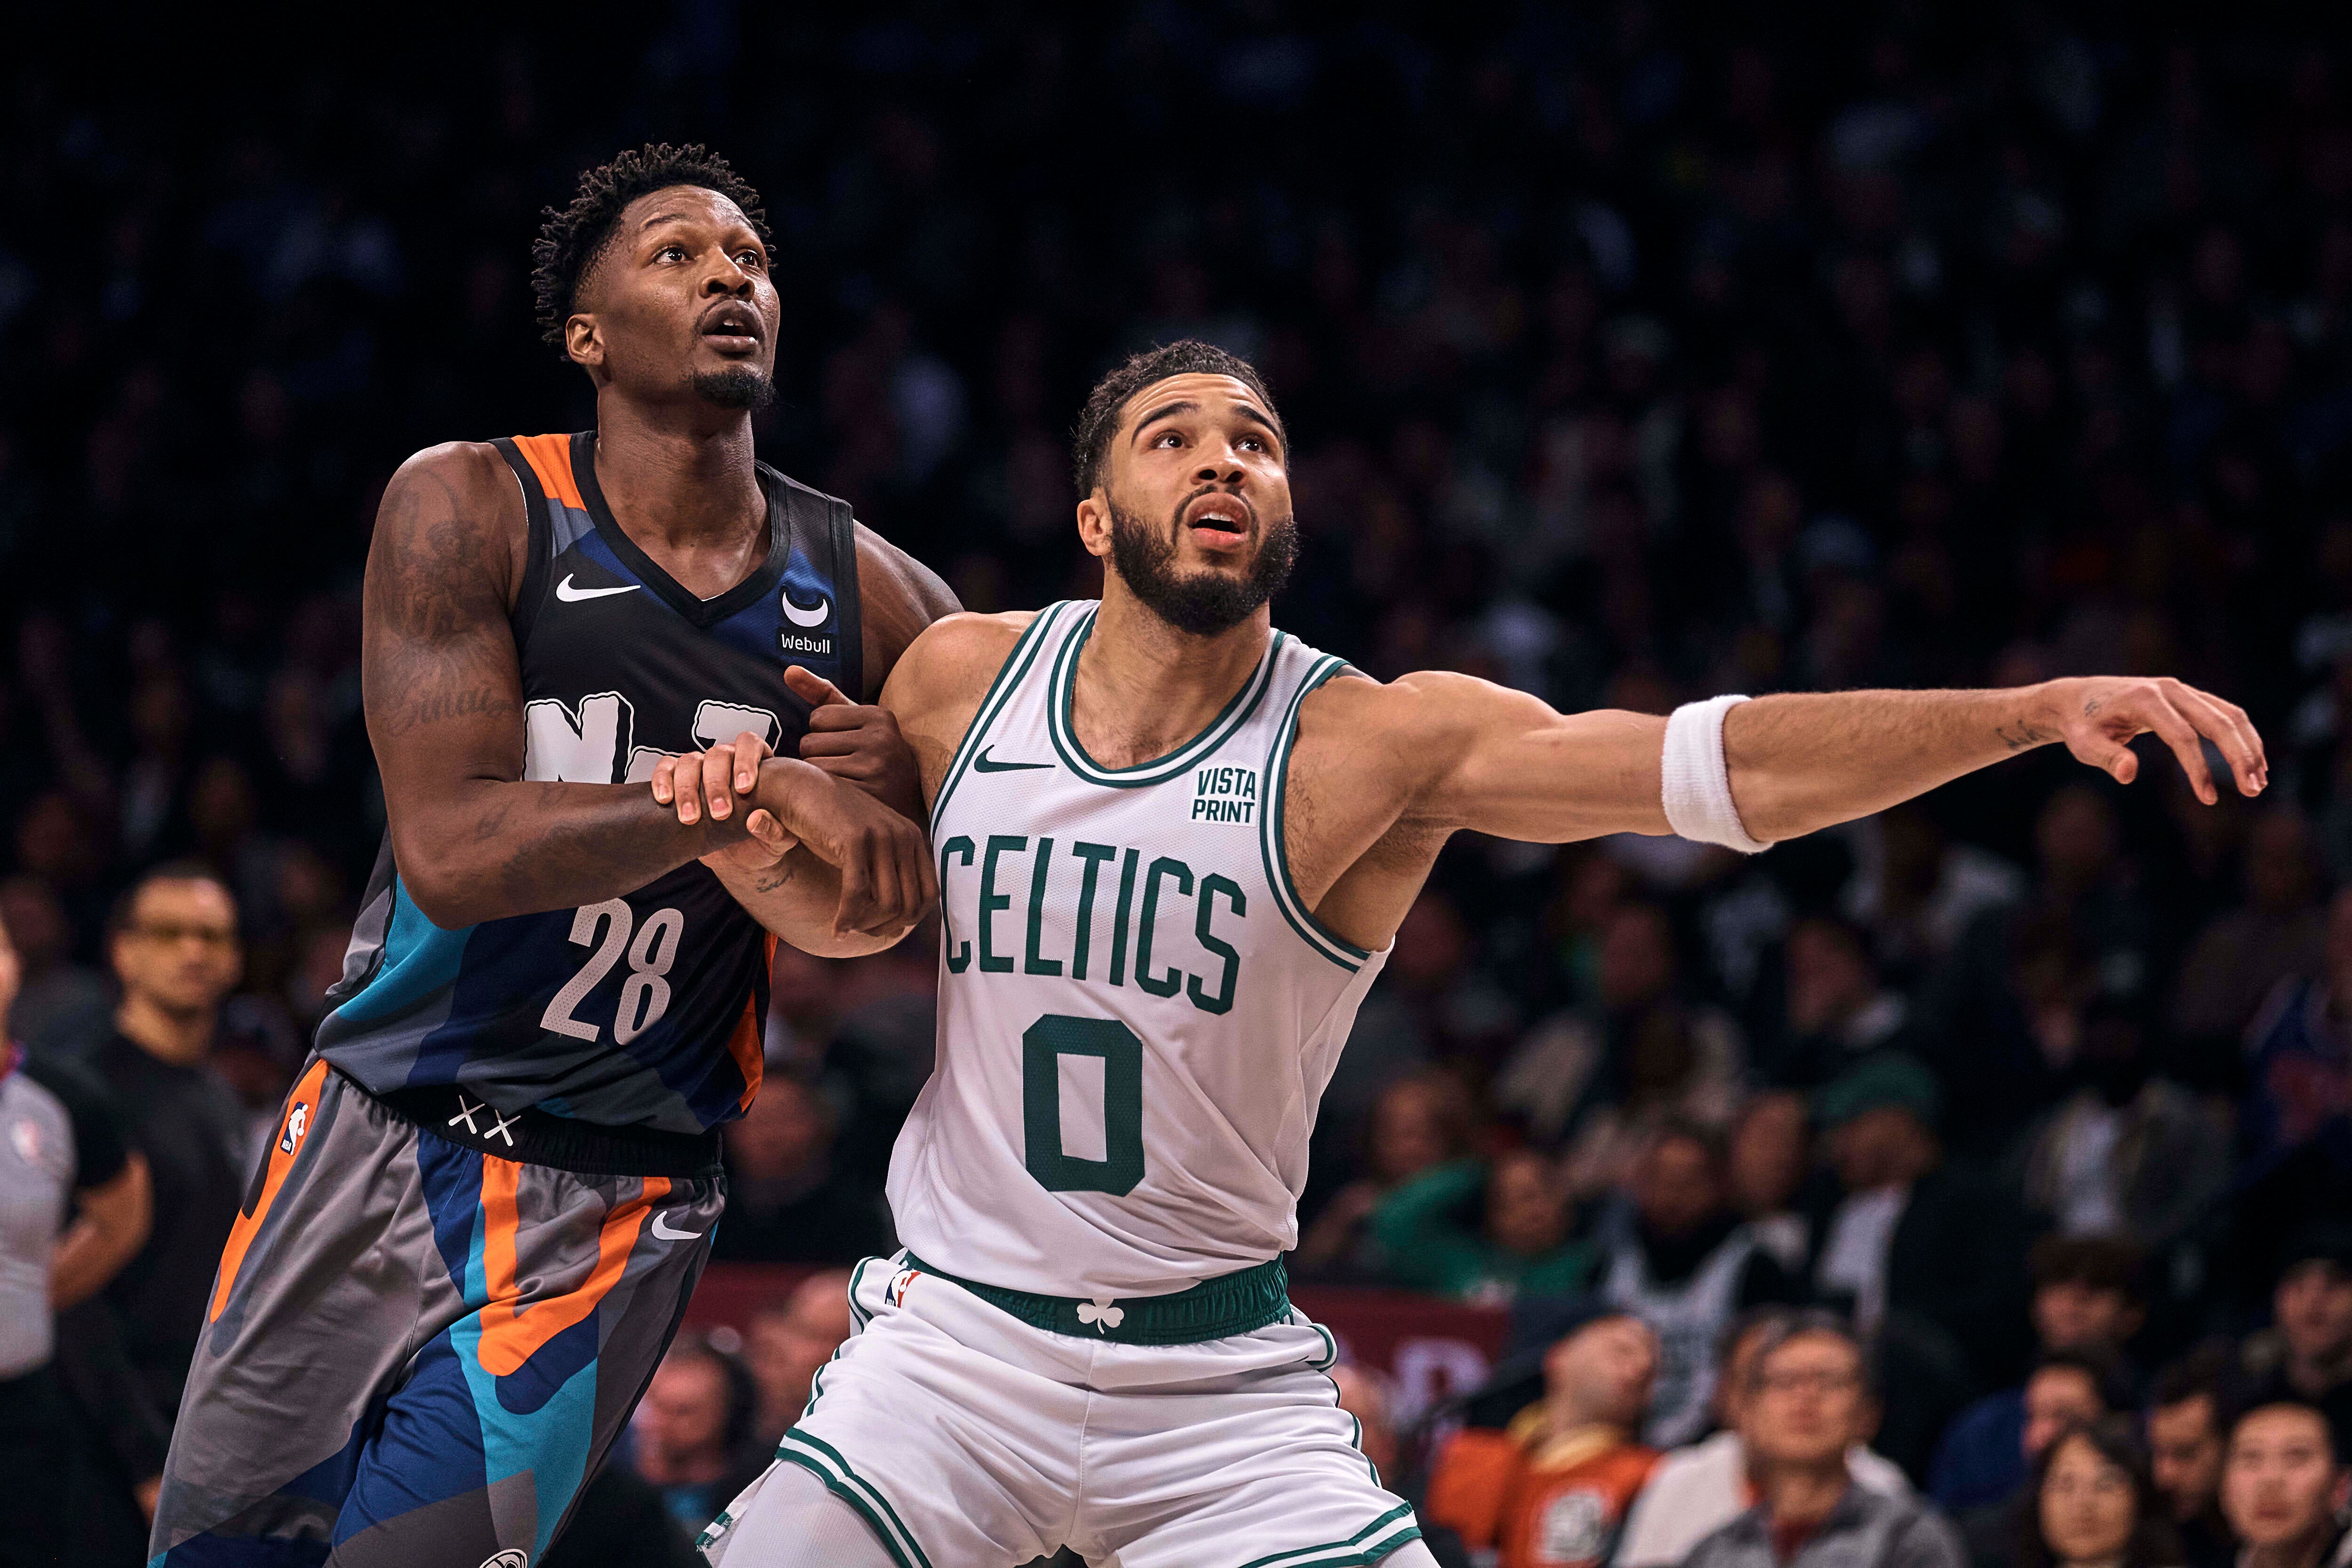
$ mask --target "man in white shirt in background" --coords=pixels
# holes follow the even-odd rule
[[[1700,1441],[1672,1451],[1662,1459],[1629,1512],[1614,1561],[1615,1568],[1678,1568],[1700,1541],[1746,1511],[1754,1501],[1740,1427],[1755,1354],[1769,1333],[1788,1319],[1788,1309],[1767,1306],[1741,1315],[1723,1335],[1712,1402],[1719,1429]],[[1889,1496],[1907,1496],[1911,1489],[1899,1468],[1859,1443],[1848,1450],[1847,1466],[1857,1486]]]

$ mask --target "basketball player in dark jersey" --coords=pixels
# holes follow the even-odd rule
[[[757,194],[702,149],[651,146],[591,172],[535,247],[542,319],[598,392],[593,432],[434,447],[404,464],[384,494],[366,577],[363,676],[367,720],[385,787],[389,831],[339,986],[224,1253],[153,1522],[152,1563],[522,1568],[543,1553],[649,1379],[692,1290],[723,1204],[717,1130],[758,1092],[772,933],[823,955],[876,951],[909,930],[933,894],[913,760],[873,695],[913,636],[955,604],[936,577],[852,521],[849,508],[755,462],[750,412],[768,394],[780,315]],[[660,759],[720,746],[744,758],[745,801],[683,823],[645,787]]]

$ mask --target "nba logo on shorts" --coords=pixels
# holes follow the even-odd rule
[[[297,1102],[289,1113],[284,1132],[278,1144],[280,1153],[293,1154],[304,1135],[310,1113],[310,1107],[306,1102]],[[506,1568],[506,1564],[500,1563],[498,1568]]]
[[[908,1290],[919,1275],[919,1270],[909,1268],[903,1269],[894,1275],[886,1288],[886,1301],[892,1307],[902,1307]]]

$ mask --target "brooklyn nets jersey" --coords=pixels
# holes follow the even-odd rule
[[[317,1043],[322,1056],[373,1092],[456,1084],[505,1111],[533,1107],[600,1124],[697,1134],[740,1113],[757,1091],[772,942],[707,868],[693,861],[631,894],[587,905],[442,931],[426,919],[405,893],[386,840]],[[526,704],[526,779],[604,784],[647,780],[659,758],[761,732],[780,753],[796,755],[809,708],[782,680],[784,666],[799,663],[853,695],[863,689],[854,526],[848,506],[759,465],[772,538],[764,564],[737,588],[707,601],[687,592],[615,524],[595,479],[593,433],[498,442],[527,498],[529,560],[512,619]]]
[[[1075,669],[1098,606],[1066,601],[1038,614],[995,679],[940,786],[933,812],[944,925],[937,1065],[895,1147],[887,1189],[902,1240],[938,1268],[993,1285],[1062,1297],[1129,1297],[1166,1293],[1269,1260],[1292,1247],[1316,1110],[1364,993],[1384,961],[1319,926],[1292,885],[1283,851],[1283,789],[1301,701],[1346,666],[1278,632],[1236,698],[1198,736],[1158,761],[1114,770],[1089,758],[1070,727]]]

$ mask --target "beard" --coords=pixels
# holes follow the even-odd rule
[[[689,380],[693,391],[703,400],[718,407],[733,411],[756,411],[766,407],[774,398],[774,387],[770,376],[749,365],[736,365],[719,370],[696,371]]]
[[[1176,569],[1174,538],[1187,497],[1165,529],[1152,528],[1111,502],[1111,561],[1138,601],[1176,630],[1194,636],[1212,637],[1231,629],[1255,612],[1285,587],[1297,557],[1298,538],[1295,517],[1287,515],[1266,525],[1259,546],[1245,572],[1236,575],[1213,570],[1184,573]]]

